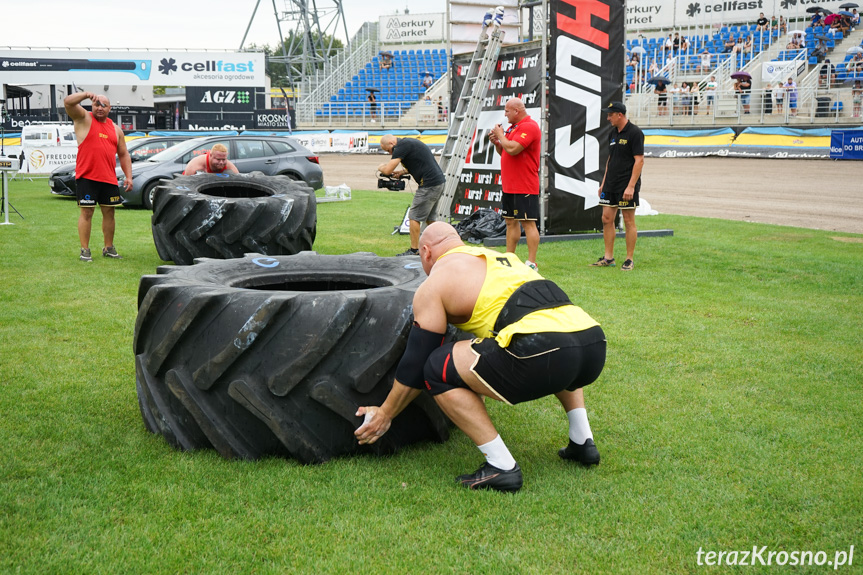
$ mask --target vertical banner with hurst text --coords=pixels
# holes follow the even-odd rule
[[[601,229],[601,209],[598,204],[598,187],[602,180],[608,153],[610,126],[606,119],[605,109],[612,100],[621,101],[624,78],[625,5],[623,0],[550,0],[550,11],[548,147],[549,195],[547,231],[554,234]]]
[[[488,139],[488,135],[496,124],[508,125],[504,113],[505,102],[514,96],[522,99],[528,114],[541,125],[541,100],[540,96],[541,70],[541,50],[539,41],[502,47],[487,93],[480,110],[476,129],[451,208],[454,219],[462,219],[480,208],[488,208],[499,211],[502,194],[500,170],[500,157]],[[454,111],[470,62],[470,54],[454,58],[452,73],[453,98],[450,109]]]

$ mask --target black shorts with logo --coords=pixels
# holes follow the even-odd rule
[[[76,181],[76,194],[77,202],[80,207],[95,207],[97,204],[105,206],[114,206],[122,204],[122,198],[117,184],[111,184],[92,180],[85,178],[78,178]]]
[[[627,200],[623,199],[625,188],[619,191],[619,194],[615,191],[609,191],[603,190],[599,201],[599,205],[604,206],[622,209],[634,209],[638,207],[639,203],[639,194],[641,181],[639,180],[635,186],[635,190],[632,200]]]
[[[607,344],[604,333],[598,325],[582,331],[567,333],[554,333],[548,332],[513,336],[508,347],[502,349],[494,338],[473,340],[470,347],[477,357],[471,370],[496,397],[512,405],[546,396],[565,390],[573,391],[588,385],[597,379],[604,368]]]
[[[502,202],[501,217],[519,220],[539,220],[539,194],[520,194],[502,193]]]

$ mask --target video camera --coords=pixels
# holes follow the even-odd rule
[[[390,176],[386,176],[382,174],[378,174],[378,189],[382,188],[393,191],[400,191],[406,189],[406,181],[411,179],[409,173],[397,178]]]

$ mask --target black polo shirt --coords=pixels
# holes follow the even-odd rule
[[[394,159],[398,158],[412,176],[417,182],[419,187],[430,187],[445,183],[445,177],[429,148],[423,143],[413,138],[399,138],[392,151],[391,158]]]
[[[603,191],[614,194],[623,194],[630,180],[635,161],[635,156],[644,156],[644,135],[640,128],[628,120],[623,129],[619,132],[613,126],[610,134],[609,155]],[[640,186],[640,176],[636,185]]]

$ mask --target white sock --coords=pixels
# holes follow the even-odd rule
[[[587,439],[593,438],[585,408],[575,408],[567,413],[569,424],[569,438],[575,443],[581,445],[585,443]]]
[[[501,438],[499,434],[490,442],[477,446],[486,458],[487,462],[497,468],[506,471],[513,469],[517,464]]]

